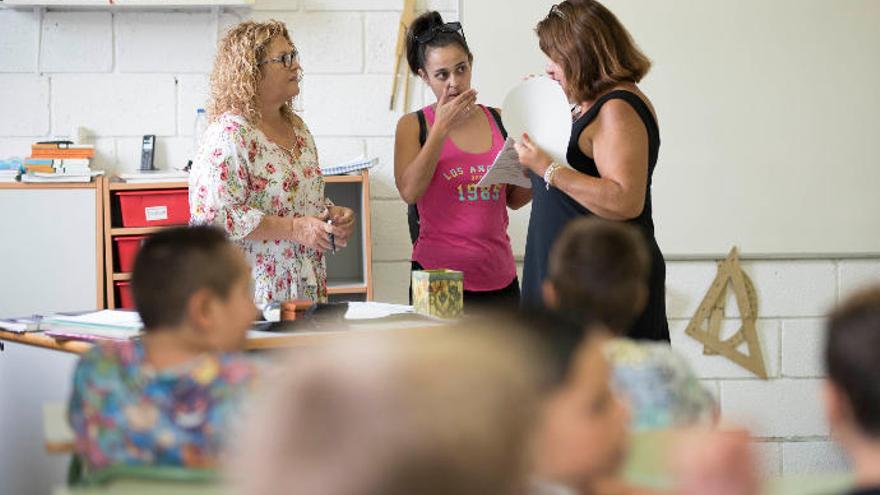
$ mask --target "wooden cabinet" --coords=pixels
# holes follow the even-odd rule
[[[348,246],[335,254],[327,254],[328,292],[331,300],[371,300],[373,295],[369,190],[369,179],[367,170],[357,175],[325,176],[325,195],[338,205],[353,208],[357,220],[354,232]],[[186,182],[131,184],[103,179],[106,183],[103,187],[103,218],[104,261],[103,266],[106,308],[120,308],[120,285],[125,286],[131,278],[131,272],[121,270],[117,240],[124,237],[148,235],[169,227],[122,227],[118,193],[122,191],[141,191],[188,188]]]
[[[7,214],[0,216],[3,260],[0,264],[0,279],[4,284],[3,296],[0,300],[0,315],[12,316],[51,311],[78,311],[101,307],[104,303],[103,242],[101,226],[102,212],[103,182],[99,180],[90,183],[46,184],[0,183],[0,208]]]

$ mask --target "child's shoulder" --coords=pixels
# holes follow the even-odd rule
[[[142,354],[137,341],[127,341],[123,342],[99,342],[88,351],[82,355],[77,365],[74,380],[76,386],[86,386],[115,387],[118,383],[126,381],[132,374],[137,372],[142,360]]]
[[[81,363],[116,363],[123,366],[134,364],[139,358],[138,341],[132,340],[126,341],[100,341],[85,353],[81,356]]]
[[[246,354],[236,353],[224,353],[217,356],[218,370],[217,380],[225,384],[233,386],[242,386],[249,387],[257,378],[260,375],[259,366],[255,360]]]

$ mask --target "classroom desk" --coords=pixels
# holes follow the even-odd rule
[[[380,333],[418,331],[440,327],[440,323],[432,321],[414,315],[361,322],[340,324],[338,329],[332,329],[312,331],[278,332],[251,332],[246,343],[246,350],[262,350],[283,349],[327,343],[336,340]],[[73,435],[66,422],[65,404],[43,404],[44,446],[47,452],[54,454],[66,454],[73,452]],[[5,341],[69,353],[82,354],[94,345],[87,342],[67,340],[57,340],[38,332],[19,334],[0,329],[0,342]]]
[[[353,336],[380,332],[397,331],[415,331],[439,326],[439,324],[422,318],[393,318],[386,320],[375,320],[368,322],[341,324],[338,330],[303,331],[289,332],[254,332],[246,339],[246,350],[263,350],[288,348],[318,344]],[[65,340],[59,340],[45,335],[39,332],[32,332],[21,334],[10,332],[0,328],[0,342],[5,341],[18,343],[52,350],[78,354],[82,354],[91,348],[93,344],[81,341]]]

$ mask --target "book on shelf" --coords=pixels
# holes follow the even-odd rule
[[[58,179],[66,177],[75,177],[80,176],[93,177],[103,175],[104,171],[94,171],[90,170],[82,171],[76,171],[66,172],[57,170],[49,173],[43,172],[35,172],[32,174],[38,177],[53,179],[53,178]]]
[[[24,166],[26,172],[29,173],[43,172],[44,173],[50,173],[54,172],[54,167],[51,165],[27,164],[27,162]]]
[[[32,150],[30,158],[53,159],[89,159],[94,157],[94,149],[90,150]]]
[[[90,144],[75,144],[63,142],[49,143],[41,143],[40,142],[32,144],[32,149],[49,150],[88,150],[94,150],[96,145]]]
[[[31,158],[44,159],[84,159],[93,158],[95,153],[95,149],[94,145],[79,145],[53,144],[44,144],[36,143],[31,146]]]
[[[22,164],[26,165],[46,165],[55,167],[64,166],[89,166],[91,160],[87,158],[66,158],[68,159],[59,158],[55,159],[51,158],[41,158],[27,157]]]
[[[57,174],[89,174],[93,171],[89,167],[85,167],[76,166],[72,167],[55,167],[53,171]]]
[[[333,166],[323,167],[321,169],[323,175],[340,175],[367,169],[371,168],[377,164],[378,164],[378,157],[365,158],[361,157]]]
[[[89,175],[93,171],[88,167],[55,167],[44,165],[25,165],[25,169],[26,173],[47,174],[57,174],[61,175],[66,174],[72,175],[76,174],[83,175]]]
[[[83,158],[81,159],[54,159],[52,165],[55,167],[89,167],[91,160],[87,158]]]

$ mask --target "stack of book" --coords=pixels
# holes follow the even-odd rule
[[[92,177],[103,173],[90,170],[90,161],[94,156],[95,150],[94,145],[78,144],[72,144],[64,142],[53,142],[49,143],[36,143],[32,145],[31,156],[25,159],[24,166],[26,173],[22,175],[22,182],[90,182]]]

